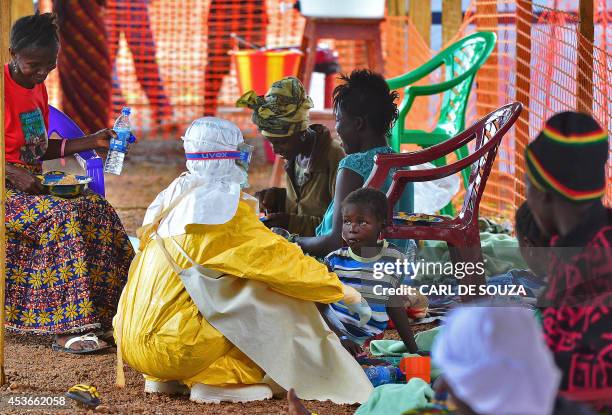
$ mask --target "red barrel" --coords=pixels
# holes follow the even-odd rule
[[[298,71],[300,60],[303,54],[300,50],[294,49],[288,49],[286,50],[244,50],[230,51],[237,71],[239,88],[242,95],[249,90],[253,90],[259,95],[264,95],[267,91],[272,83],[287,76],[296,76]],[[275,158],[271,145],[266,140],[265,145],[266,157],[269,162],[274,162]]]

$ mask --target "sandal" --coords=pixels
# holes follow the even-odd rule
[[[66,341],[64,346],[60,345],[57,341],[57,335],[52,345],[52,350],[64,352],[74,354],[86,354],[100,351],[110,347],[108,344],[104,346],[100,346],[98,336],[94,333],[88,333],[81,336],[76,336]],[[96,346],[92,348],[86,348],[77,350],[75,349],[71,349],[70,346],[77,342],[88,342],[94,342]]]
[[[100,396],[95,387],[83,384],[78,384],[71,387],[65,395],[66,397],[74,400],[85,406],[93,408],[97,407],[101,403]]]

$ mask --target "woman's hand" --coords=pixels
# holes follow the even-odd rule
[[[38,177],[26,169],[12,165],[6,165],[6,176],[8,181],[18,190],[31,194],[38,195],[46,193],[45,189]]]
[[[95,149],[108,150],[110,146],[110,141],[113,137],[117,137],[116,132],[111,129],[107,128],[98,131],[95,133],[89,136],[94,142]]]
[[[52,160],[68,156],[85,151],[96,150],[100,156],[104,158],[108,152],[110,145],[110,141],[112,138],[117,136],[116,132],[108,128],[99,131],[93,134],[78,138],[65,140],[59,139],[50,139],[48,142],[48,147],[43,160]],[[62,149],[62,145],[64,145],[63,152]]]
[[[255,193],[255,197],[257,197],[259,201],[260,205],[260,211],[264,211],[267,214],[276,213],[280,213],[285,212],[286,192],[286,188],[278,188],[275,187],[271,188],[267,188]]]
[[[286,213],[272,213],[267,215],[265,221],[262,223],[269,228],[276,227],[284,229],[288,229],[289,223],[290,215]]]
[[[97,151],[100,156],[105,159],[108,153],[110,145],[110,141],[113,137],[117,137],[116,132],[111,129],[107,128],[98,131],[95,133],[87,137],[93,141],[93,147],[92,149]]]

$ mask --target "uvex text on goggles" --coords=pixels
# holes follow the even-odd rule
[[[247,144],[241,143],[237,146],[237,150],[227,151],[196,152],[192,153],[185,153],[187,160],[213,160],[234,159],[238,165],[242,166],[246,170],[248,170],[254,146]]]

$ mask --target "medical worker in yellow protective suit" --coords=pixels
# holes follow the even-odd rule
[[[258,219],[256,200],[240,190],[246,185],[250,146],[244,144],[240,130],[230,122],[210,116],[194,121],[183,138],[188,170],[161,192],[149,208],[139,233],[140,249],[130,268],[129,278],[121,297],[114,323],[120,366],[122,360],[146,376],[146,392],[189,393],[191,400],[198,402],[242,402],[267,399],[272,396],[270,385],[294,389],[302,399],[331,400],[338,403],[363,403],[373,388],[360,366],[341,345],[337,337],[322,320],[315,303],[330,303],[344,300],[366,322],[372,312],[356,290],[345,286],[322,264],[303,254],[300,248],[268,230]],[[118,383],[122,382],[120,369]]]

